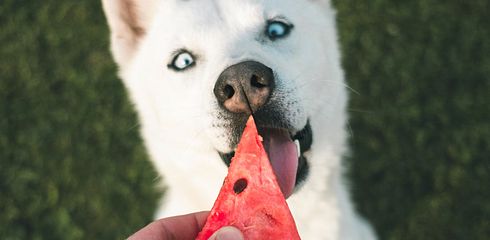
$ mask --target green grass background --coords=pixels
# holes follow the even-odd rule
[[[348,83],[354,90],[350,104],[351,152],[347,159],[353,192],[358,208],[374,225],[381,239],[488,239],[490,233],[490,2],[486,0],[459,1],[413,0],[409,1],[365,0],[335,0],[345,69]],[[56,0],[33,1],[21,0],[1,0],[0,5],[0,239],[121,239],[150,221],[161,192],[156,186],[158,178],[150,164],[138,133],[138,122],[121,83],[115,75],[116,69],[108,50],[108,32],[99,2],[95,0],[80,1]]]

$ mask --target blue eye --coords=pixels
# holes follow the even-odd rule
[[[171,63],[167,66],[177,71],[181,71],[186,69],[192,66],[196,63],[192,54],[184,50],[181,51],[181,52],[174,57]]]
[[[286,37],[289,33],[292,27],[292,25],[285,23],[281,21],[276,21],[272,20],[274,21],[269,21],[266,28],[266,35],[272,40],[277,40],[275,39]]]

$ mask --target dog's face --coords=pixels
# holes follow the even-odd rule
[[[241,135],[248,116],[253,113],[285,196],[291,194],[294,187],[306,177],[309,164],[305,154],[310,148],[316,130],[309,125],[311,120],[318,122],[334,112],[328,112],[343,88],[335,37],[333,13],[326,2],[309,0],[208,0],[204,1],[190,0],[148,1],[148,9],[135,2],[126,0],[126,8],[132,11],[119,16],[135,22],[124,30],[130,34],[114,36],[117,23],[112,22],[114,56],[122,68],[122,75],[139,109],[157,119],[162,136],[174,137],[183,135],[195,147],[207,147],[218,153],[224,162],[228,164]],[[139,12],[147,15],[132,20]],[[106,13],[112,3],[105,2]]]

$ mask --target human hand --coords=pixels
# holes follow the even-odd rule
[[[209,212],[198,212],[189,214],[161,219],[151,223],[140,230],[128,238],[128,240],[194,240],[204,225]],[[210,237],[209,240],[243,240],[244,238],[242,234],[237,228],[227,226],[229,227],[223,227]]]

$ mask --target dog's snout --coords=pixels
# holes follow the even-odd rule
[[[225,69],[219,76],[214,88],[214,93],[219,103],[226,109],[231,112],[236,113],[250,112],[250,110],[255,111],[266,103],[272,93],[274,86],[274,78],[273,71],[268,67],[261,63],[254,61],[246,61],[231,66]]]

